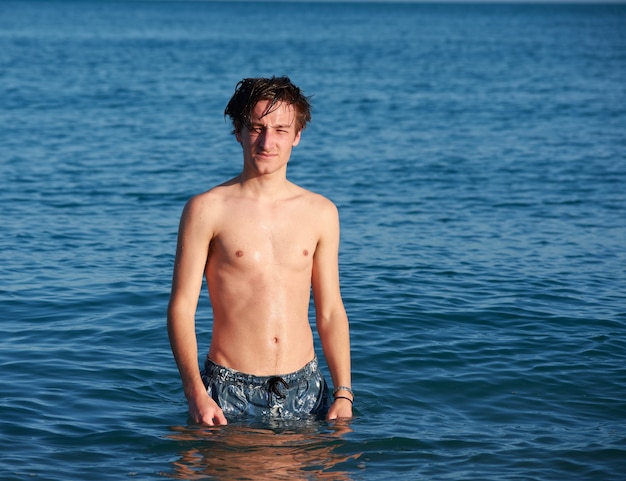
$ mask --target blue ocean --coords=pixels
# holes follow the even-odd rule
[[[626,5],[572,4],[271,3],[53,0],[0,2],[0,472],[1,480],[359,480],[490,481],[619,480],[626,471]],[[238,81],[244,77],[287,75],[313,99],[313,117],[290,161],[290,180],[333,199],[340,211],[342,230],[340,261],[342,291],[351,325],[355,417],[347,423],[249,421],[215,428],[190,424],[179,376],[169,346],[165,325],[179,216],[187,199],[240,172],[241,152],[222,113]],[[201,362],[211,340],[211,309],[204,289],[196,319]]]

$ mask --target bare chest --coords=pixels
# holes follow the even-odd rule
[[[277,209],[266,211],[259,209],[242,209],[233,211],[221,221],[212,241],[209,255],[210,262],[250,269],[279,269],[300,270],[310,268],[319,237],[314,216],[303,209]]]

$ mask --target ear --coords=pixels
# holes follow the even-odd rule
[[[242,143],[241,138],[241,132],[239,131],[235,131],[235,135],[237,142],[241,144]]]
[[[302,130],[299,130],[296,134],[296,135],[292,144],[292,147],[294,147],[298,145],[301,139],[301,136]]]

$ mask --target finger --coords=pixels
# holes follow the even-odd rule
[[[218,409],[215,414],[214,419],[217,425],[224,425],[228,424],[226,418],[221,409]]]
[[[207,425],[212,426],[214,425],[213,418],[212,416],[208,415],[209,416],[205,415],[199,419],[199,423]]]

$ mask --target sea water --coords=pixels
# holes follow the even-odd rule
[[[626,9],[621,5],[494,5],[476,4],[125,2],[52,0],[0,2],[0,476],[3,480],[236,479],[345,480],[618,480],[626,473]],[[340,259],[342,291],[351,323],[355,418],[347,423],[249,422],[213,428],[192,425],[164,328],[179,215],[187,198],[239,173],[242,155],[222,112],[240,78],[288,74],[313,99],[313,118],[288,167],[290,179],[335,201],[343,225]],[[211,309],[204,291],[196,315],[201,359],[210,343]]]

